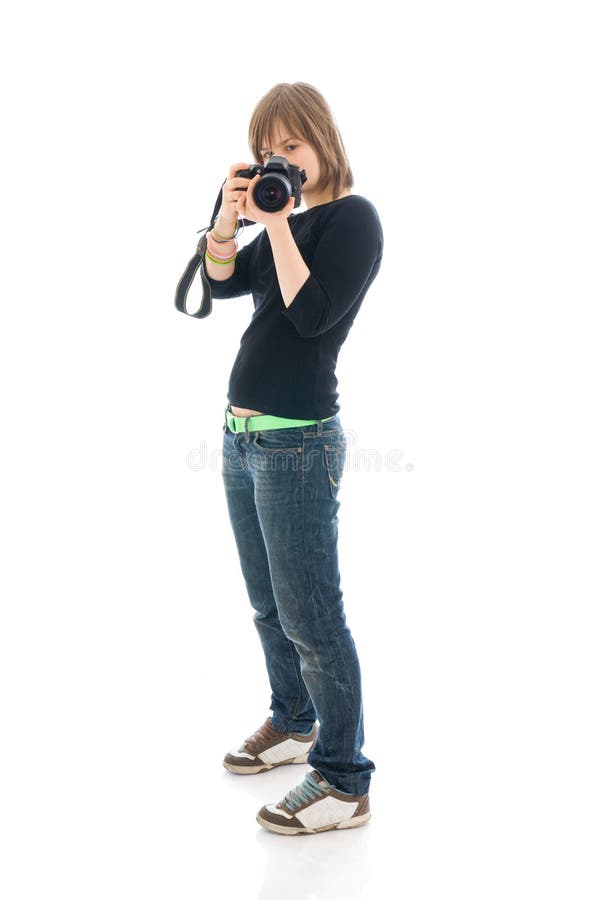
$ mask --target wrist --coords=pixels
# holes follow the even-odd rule
[[[229,220],[223,219],[219,217],[212,229],[218,239],[224,241],[229,241],[234,239],[239,230],[238,219]]]
[[[207,239],[206,250],[208,258],[214,262],[228,263],[233,261],[237,255],[238,243],[235,238],[230,241],[218,241],[213,235],[211,230],[207,235]]]
[[[291,233],[289,226],[289,221],[287,217],[273,217],[271,220],[265,223],[265,229],[270,233],[275,234],[279,234],[287,232]]]

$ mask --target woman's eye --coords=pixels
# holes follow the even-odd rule
[[[296,149],[298,145],[288,145],[285,150],[290,150],[292,151]],[[263,158],[268,158],[268,157],[273,154],[269,151],[263,153]]]

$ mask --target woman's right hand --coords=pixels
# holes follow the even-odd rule
[[[228,177],[222,188],[222,204],[219,213],[217,222],[215,226],[220,235],[227,237],[235,231],[238,219],[238,211],[236,206],[240,198],[244,193],[251,179],[236,176],[236,172],[245,169],[249,169],[252,165],[245,162],[234,163],[230,168]]]

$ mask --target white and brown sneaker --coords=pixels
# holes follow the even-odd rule
[[[290,790],[280,802],[263,806],[259,811],[256,817],[259,824],[268,830],[276,833],[292,835],[318,833],[323,831],[349,829],[366,824],[371,817],[368,793],[363,795],[352,795],[337,790],[315,770],[311,770],[300,785]]]
[[[223,761],[223,766],[231,772],[238,774],[256,774],[282,765],[302,763],[306,765],[308,755],[316,743],[318,727],[316,723],[309,734],[289,733],[282,733],[275,730],[268,717],[265,722],[253,735],[246,739],[239,749],[226,754]]]

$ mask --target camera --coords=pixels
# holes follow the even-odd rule
[[[294,208],[301,204],[301,188],[307,178],[305,170],[291,164],[282,156],[274,156],[264,165],[253,165],[248,169],[240,170],[235,174],[239,177],[252,178],[259,173],[261,177],[254,187],[253,195],[256,206],[265,212],[277,212],[285,208],[291,197],[295,199]]]

